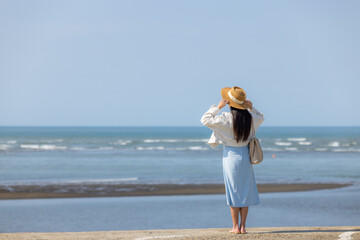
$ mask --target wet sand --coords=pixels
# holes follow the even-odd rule
[[[187,195],[210,194],[225,194],[224,184],[140,184],[118,184],[106,185],[100,184],[78,185],[73,184],[69,185],[60,185],[46,185],[42,186],[36,185],[24,185],[0,186],[0,199],[20,199],[43,198],[61,198],[84,197],[102,197],[137,196],[146,196],[169,195]],[[258,189],[260,193],[279,192],[291,192],[338,188],[348,186],[351,184],[318,183],[312,183],[310,184],[258,184]]]
[[[339,227],[283,227],[261,228],[247,228],[247,234],[230,234],[228,229],[212,228],[214,229],[192,229],[158,230],[112,231],[76,232],[50,233],[0,233],[0,240],[36,240],[53,240],[58,239],[64,240],[87,239],[110,239],[127,240],[131,239],[135,240],[156,239],[181,239],[185,240],[190,239],[205,239],[209,240],[226,239],[258,239],[262,240],[289,239],[295,240],[306,239],[314,239],[318,240],[322,239],[326,240],[331,239],[338,239],[342,240],[349,239],[360,240],[360,226],[343,226]]]

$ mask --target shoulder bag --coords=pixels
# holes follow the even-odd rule
[[[249,155],[251,164],[258,164],[262,162],[263,160],[263,154],[259,140],[256,138],[255,133],[254,125],[253,123],[254,119],[252,117],[252,131],[254,132],[253,137],[252,139],[251,137],[249,144],[248,143],[249,149]]]

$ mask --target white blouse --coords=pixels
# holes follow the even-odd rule
[[[213,130],[213,132],[208,142],[208,143],[213,149],[220,144],[223,144],[228,146],[239,147],[245,146],[249,143],[250,139],[254,137],[257,130],[264,120],[263,114],[256,109],[257,108],[252,107],[252,109],[247,109],[250,113],[252,115],[253,123],[251,131],[248,140],[244,142],[242,141],[236,142],[233,131],[233,120],[231,112],[224,112],[220,115],[216,115],[221,111],[217,106],[213,104],[207,112],[203,115],[201,119],[201,123],[206,126]]]

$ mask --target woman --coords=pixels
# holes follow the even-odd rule
[[[201,117],[201,123],[213,130],[211,137],[208,143],[213,149],[219,144],[223,144],[223,172],[225,185],[227,206],[229,204],[233,223],[233,228],[229,231],[232,233],[246,233],[245,226],[249,206],[256,205],[260,203],[253,169],[249,159],[248,144],[250,139],[255,136],[255,133],[264,120],[263,114],[257,110],[252,106],[252,102],[246,99],[246,94],[244,90],[238,87],[224,88],[221,91],[222,98],[218,106],[212,105],[208,111]],[[224,112],[220,115],[217,115],[226,104],[229,104],[231,112]],[[240,228],[238,224],[239,212],[241,219]]]

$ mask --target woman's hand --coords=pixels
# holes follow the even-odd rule
[[[247,99],[245,100],[243,105],[247,108],[252,109],[252,105],[253,105],[251,101]]]
[[[223,99],[219,102],[218,107],[219,109],[223,108],[225,105],[229,103],[229,101],[224,99]]]

